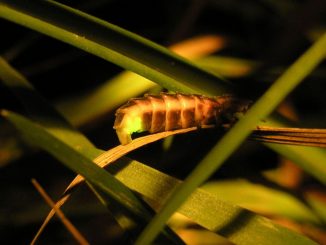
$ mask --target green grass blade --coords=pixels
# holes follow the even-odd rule
[[[112,79],[105,82],[94,91],[92,91],[81,97],[74,98],[74,97],[68,99],[60,102],[56,105],[59,111],[68,118],[69,121],[74,125],[80,126],[95,119],[100,116],[112,111],[131,98],[143,93],[156,85],[156,84],[132,72],[123,72]],[[89,110],[89,105],[92,105],[92,110]],[[123,90],[123,93],[119,92]]]
[[[272,149],[276,152],[295,163],[308,173],[313,176],[317,179],[322,183],[326,184],[326,176],[325,155],[325,151],[311,147],[297,146],[287,145],[281,146],[277,144],[266,143],[267,146]]]
[[[326,205],[321,195],[318,195],[321,193],[315,193],[311,192],[313,193],[306,193],[305,196],[306,199],[309,204],[312,208],[324,222],[325,224],[326,222]]]
[[[70,44],[107,60],[143,76],[173,91],[182,91],[191,93],[200,92],[204,94],[209,90],[209,94],[220,94],[229,91],[225,81],[215,75],[204,70],[187,61],[179,56],[174,54],[167,49],[137,35],[104,21],[53,1],[47,1],[37,0],[29,2],[14,0],[6,1],[2,0],[0,3],[0,17],[25,26]],[[201,89],[205,87],[205,91]]]
[[[104,192],[100,189],[95,187],[90,184],[89,185],[90,189],[91,189],[103,206],[105,206],[111,213],[120,227],[124,229],[124,235],[130,244],[133,240],[135,240],[139,233],[138,229],[142,226],[140,226],[135,223],[135,219],[132,218],[132,213],[131,216],[125,214],[129,214],[128,210],[123,210],[119,204]]]
[[[89,153],[94,156],[98,153],[97,151],[91,152],[94,147],[92,143],[82,134],[75,129],[52,107],[47,103],[45,99],[36,92],[31,84],[23,76],[7,63],[4,59],[0,57],[0,76],[2,83],[3,83],[14,92],[33,120],[47,127],[51,133],[65,142],[80,152],[90,151]]]
[[[235,78],[239,77],[240,78],[249,75],[255,71],[259,66],[260,64],[257,62],[242,59],[238,58],[218,56],[209,56],[200,59],[196,62],[197,64],[206,69],[217,74],[221,74],[223,77],[230,78]]]
[[[264,215],[271,217],[282,217],[301,222],[311,223],[319,225],[321,224],[321,220],[301,201],[292,195],[283,191],[271,188],[260,184],[252,183],[244,179],[231,179],[229,180],[215,181],[209,182],[202,187],[203,189],[223,198],[224,201],[228,202]]]
[[[107,193],[96,187],[89,184],[89,185],[93,192],[104,206],[110,211],[119,225],[124,229],[124,234],[129,238],[130,244],[137,239],[137,237],[143,228],[146,223],[145,223],[138,219],[134,217],[135,215],[128,210],[121,206],[120,203],[111,198]],[[165,231],[167,236],[159,236],[155,242],[159,244],[170,244],[173,240],[173,244],[184,244],[180,239],[173,231],[166,227]]]
[[[219,168],[223,163],[240,145],[249,135],[252,129],[263,119],[268,116],[283,99],[324,59],[326,52],[326,33],[321,38],[314,43],[295,63],[267,90],[249,110],[243,118],[229,131],[225,135],[213,149],[208,154],[187,178],[184,184],[173,193],[168,201],[159,214],[158,213],[137,240],[137,244],[150,244],[162,228],[168,219],[185,200],[195,188],[201,184]]]
[[[221,200],[221,196],[214,195],[198,187],[178,210],[178,211],[203,227],[225,237],[235,244],[261,244],[270,245],[281,244],[285,241],[290,244],[316,244],[304,236],[296,233],[278,225],[269,220],[237,206]],[[127,161],[124,159],[119,159],[116,164],[110,165],[106,168],[127,186],[152,201],[158,210],[160,210],[169,196],[182,182],[155,169],[149,167],[136,161]]]

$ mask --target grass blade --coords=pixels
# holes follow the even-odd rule
[[[65,142],[80,152],[88,152],[93,155],[97,154],[97,152],[91,152],[91,149],[94,149],[93,145],[85,136],[80,133],[67,122],[65,118],[60,115],[54,108],[49,105],[43,97],[36,92],[31,84],[23,76],[7,63],[4,59],[0,57],[0,77],[2,82],[15,93],[17,97],[22,103],[33,120],[47,127],[51,133]]]
[[[7,1],[1,0],[0,16],[13,22],[17,23],[68,43],[95,55],[96,55],[158,83],[163,87],[167,88],[173,91],[182,91],[192,93],[199,92],[204,94],[210,91],[209,94],[220,94],[229,91],[229,87],[224,80],[196,66],[177,55],[173,54],[165,48],[139,36],[109,23],[74,9],[52,1],[45,1],[37,0],[29,2],[14,0]],[[201,90],[205,87],[205,91]]]
[[[321,220],[302,202],[289,193],[268,187],[260,184],[252,183],[244,179],[231,179],[229,180],[213,181],[209,182],[202,187],[203,189],[223,198],[224,201],[231,203],[269,217],[283,217],[300,222],[304,222],[316,224],[322,224]]]

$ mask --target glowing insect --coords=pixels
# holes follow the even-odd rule
[[[162,93],[159,95],[146,95],[141,98],[135,98],[131,99],[124,105],[117,110],[114,126],[121,144],[126,144],[130,142],[132,133],[148,131],[150,133],[154,133],[185,128],[194,127],[201,128],[214,125],[219,126],[225,123],[229,123],[236,120],[235,114],[245,112],[248,108],[250,101],[238,99],[230,95],[214,97],[208,97],[200,95],[190,94],[183,94],[179,93],[175,94]]]

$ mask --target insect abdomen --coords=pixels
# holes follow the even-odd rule
[[[146,131],[153,133],[191,127],[201,127],[211,125],[220,125],[223,116],[228,108],[231,108],[233,97],[231,96],[223,96],[212,98],[200,95],[172,94],[162,93],[159,95],[146,95],[142,98],[131,99],[123,106],[118,109],[116,113],[116,119],[114,125],[121,144],[128,144],[131,140],[131,134],[135,132],[141,132]]]

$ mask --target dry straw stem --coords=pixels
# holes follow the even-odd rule
[[[273,127],[263,126],[258,126],[256,130],[255,129],[250,137],[252,139],[268,143],[274,143],[295,145],[308,146],[322,147],[326,147],[326,129],[294,128]]]
[[[89,243],[70,221],[68,219],[64,214],[55,204],[46,192],[38,182],[34,179],[30,180],[36,189],[44,199],[48,205],[49,205],[59,218],[63,224],[76,240],[79,244],[84,245],[88,245]],[[35,237],[31,243],[33,245],[36,241]]]
[[[143,146],[159,140],[173,135],[185,133],[192,131],[197,130],[197,127],[190,127],[192,128],[181,129],[172,131],[168,131],[149,135],[135,139],[126,145],[119,145],[111,149],[100,155],[94,159],[94,163],[103,168],[109,164],[113,162],[132,151],[139,148]],[[84,180],[83,176],[78,175],[70,184],[65,191],[66,194],[73,188]]]

